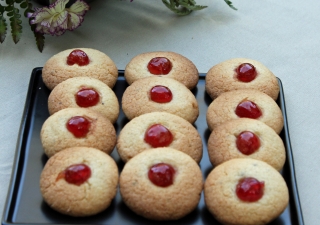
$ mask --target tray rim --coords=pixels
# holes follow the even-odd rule
[[[24,139],[25,131],[27,126],[30,121],[31,108],[32,102],[36,99],[32,97],[35,93],[34,85],[35,87],[35,81],[38,73],[41,72],[43,67],[35,67],[32,71],[31,76],[29,81],[28,90],[24,107],[17,139],[15,152],[11,175],[8,188],[7,195],[2,215],[2,219],[1,224],[4,225],[10,224],[21,225],[26,223],[14,223],[7,221],[13,206],[12,203],[15,201],[16,197],[15,193],[18,193],[19,186],[17,183],[17,178],[19,173],[23,172],[20,163],[21,160],[24,160],[22,148],[28,141]],[[293,203],[297,214],[296,216],[298,220],[298,225],[304,225],[304,221],[303,216],[299,195],[295,171],[294,160],[290,138],[287,117],[284,92],[280,91],[279,96],[279,104],[282,110],[282,114],[284,115],[284,126],[287,128],[284,133],[285,137],[284,143],[287,149],[286,154],[287,158],[287,162],[289,166],[290,176],[290,183],[292,190]],[[199,73],[199,79],[205,79],[206,73]],[[281,90],[283,90],[282,82],[277,76],[278,83]],[[118,74],[123,74],[125,70],[118,70]],[[41,222],[36,224],[42,224]]]

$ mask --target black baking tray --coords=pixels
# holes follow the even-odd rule
[[[95,224],[118,225],[172,224],[195,225],[220,225],[211,215],[205,206],[203,192],[197,208],[187,216],[177,221],[167,221],[163,222],[147,220],[133,213],[122,201],[119,191],[109,208],[97,215],[84,218],[76,218],[60,214],[49,207],[43,200],[40,192],[39,183],[40,174],[47,160],[42,148],[40,138],[40,132],[42,125],[49,115],[47,107],[47,100],[50,92],[45,86],[42,80],[42,67],[34,69],[32,72],[18,139],[10,186],[3,214],[2,225],[13,224]],[[278,79],[280,87],[280,94],[277,102],[282,110],[284,118],[284,128],[280,135],[285,144],[287,155],[287,160],[281,173],[288,185],[290,197],[289,205],[283,213],[270,224],[275,225],[304,225],[303,217],[298,195],[292,151],[290,142],[283,89],[281,81]],[[207,152],[207,142],[210,132],[207,127],[206,120],[206,113],[208,105],[213,101],[205,92],[205,74],[200,74],[200,78],[197,87],[192,90],[197,99],[199,105],[200,113],[195,125],[201,135],[203,143],[203,157],[200,163],[204,179],[213,168],[210,163]],[[125,80],[123,74],[124,71],[119,71],[119,77],[115,86],[113,89],[120,102],[124,91],[128,85]],[[122,128],[128,121],[121,110],[115,126],[118,135]],[[117,163],[121,172],[123,165],[115,149],[111,155]]]

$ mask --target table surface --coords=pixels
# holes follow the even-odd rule
[[[96,0],[90,4],[91,8],[80,27],[59,37],[46,36],[44,49],[41,54],[37,49],[33,35],[25,19],[23,19],[23,34],[19,43],[14,45],[9,29],[5,42],[0,45],[0,100],[1,104],[0,117],[0,212],[2,214],[9,185],[20,124],[32,69],[36,67],[42,67],[51,56],[65,49],[79,47],[88,47],[98,49],[111,57],[119,69],[124,69],[127,63],[135,56],[143,52],[165,50],[177,52],[192,60],[201,73],[206,73],[213,65],[231,58],[242,57],[258,60],[268,67],[283,82],[291,141],[296,172],[296,176],[305,225],[318,225],[320,221],[319,207],[320,203],[319,189],[320,185],[320,174],[318,170],[320,161],[319,145],[320,119],[319,115],[320,105],[320,81],[319,76],[320,38],[320,1],[304,0],[281,1],[273,0],[258,1],[252,0],[243,1],[237,0],[232,1],[239,10],[233,11],[221,0],[198,0],[197,4],[208,5],[206,9],[181,17],[177,16],[166,8],[160,0],[139,0],[129,1],[107,0]]]

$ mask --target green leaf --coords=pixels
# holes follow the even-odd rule
[[[5,7],[5,10],[8,11],[13,11],[14,7],[13,5],[7,5],[9,6]]]
[[[19,10],[16,8],[15,7],[12,13],[14,14],[11,17],[10,15],[10,20],[11,32],[14,43],[18,43],[20,39],[22,32],[22,28],[21,24],[22,22],[20,18],[22,16],[19,14]]]
[[[36,40],[36,44],[38,48],[39,51],[42,52],[44,47],[44,45],[45,41],[44,43],[45,38],[44,34],[36,32],[36,26],[34,23],[32,26],[31,24],[31,29],[33,32]],[[31,20],[30,18],[29,21]]]
[[[28,13],[33,13],[34,12],[32,3],[31,3],[27,1],[27,7],[24,12],[24,15],[26,18]]]
[[[15,0],[15,3],[19,4],[25,0]]]
[[[200,10],[206,8],[207,6],[196,5],[196,2],[193,0],[162,0],[162,1],[167,7],[168,8],[175,13],[182,16],[190,14],[192,11],[196,10]]]
[[[28,3],[26,2],[22,2],[20,5],[20,7],[24,9],[28,7]]]
[[[229,7],[235,10],[237,10],[237,8],[235,8],[230,0],[224,0],[228,5]]]
[[[5,6],[2,6],[0,3],[0,14],[3,14],[1,15],[2,17],[5,11]]]
[[[0,17],[0,42],[3,43],[6,37],[7,31],[7,24],[5,19],[2,14],[1,12]]]
[[[44,45],[45,41],[44,43],[45,38],[44,35],[36,32],[35,35],[36,40],[36,44],[38,48],[39,51],[42,52],[44,47]]]
[[[13,5],[14,4],[14,0],[6,0],[6,4],[9,5]]]

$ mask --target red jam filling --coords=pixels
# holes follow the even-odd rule
[[[85,52],[81,50],[77,49],[71,52],[67,58],[67,64],[71,66],[72,65],[76,64],[80,66],[84,66],[89,64],[89,58]]]
[[[250,177],[246,177],[248,178],[244,178],[240,179],[236,187],[236,193],[239,199],[246,202],[254,202],[259,200],[263,196],[264,192],[264,182],[258,181],[257,179]]]
[[[248,63],[244,63],[240,65],[239,65],[237,69],[236,68],[237,78],[238,80],[244,82],[250,82],[256,78],[257,74],[255,67],[252,64]]]
[[[147,66],[148,69],[151,74],[158,75],[166,75],[170,72],[172,68],[172,64],[171,64],[170,60],[164,57],[155,57],[150,60]]]
[[[85,88],[83,88],[76,93],[75,98],[77,105],[81,107],[89,107],[97,105],[100,99],[100,97],[98,93],[93,89]]]
[[[236,115],[242,118],[249,118],[256,119],[263,115],[262,114],[262,113],[258,106],[253,102],[251,101],[246,100],[244,101],[243,101],[237,106],[235,111]]]
[[[164,86],[159,85],[155,85],[150,91],[150,97],[152,101],[159,103],[167,103],[171,101],[172,99],[172,93],[170,89]]]
[[[148,177],[151,182],[157,186],[164,187],[166,187],[172,185],[174,180],[175,170],[171,165],[163,163],[159,163],[159,164],[154,165],[150,168],[148,173]]]
[[[260,145],[260,140],[258,136],[253,133],[249,131],[244,131],[238,135],[236,141],[236,145],[239,151],[244,154],[247,155],[249,155],[253,153],[259,149]]]
[[[90,167],[85,164],[75,164],[68,167],[63,171],[59,173],[56,180],[58,180],[64,178],[67,182],[71,184],[78,185],[78,186],[84,183],[89,179],[91,175],[91,171]]]
[[[172,143],[173,139],[173,136],[169,129],[160,124],[155,124],[153,125],[147,129],[146,133],[145,131],[144,141],[150,145],[155,148],[160,147],[164,147],[168,146]]]
[[[67,123],[66,126],[69,132],[71,132],[75,137],[80,138],[85,137],[89,131],[90,127],[90,123],[91,124],[89,120],[81,116],[76,116],[71,118],[70,118]]]

